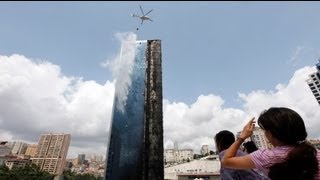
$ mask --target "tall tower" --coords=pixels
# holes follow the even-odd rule
[[[317,72],[315,72],[309,75],[309,78],[305,81],[307,81],[308,85],[310,88],[318,103],[320,106],[320,60],[319,58],[319,63],[316,64]]]
[[[70,134],[42,134],[39,139],[37,147],[35,154],[33,158],[31,158],[33,163],[39,166],[41,170],[44,170],[52,174],[58,175],[62,175],[65,164],[67,154],[70,142],[71,136]]]
[[[145,41],[139,41],[135,42],[135,53],[132,71],[129,78],[131,83],[128,83],[127,93],[125,98],[121,97],[119,93],[122,90],[116,85],[112,119],[110,129],[105,172],[105,179],[110,180],[116,180],[121,179],[134,180],[138,179],[145,180],[151,179],[156,180],[164,180],[163,138],[162,85],[161,50],[161,40],[147,40]],[[122,51],[120,57],[124,57],[126,52]],[[125,99],[124,103],[121,107],[121,100]],[[124,83],[119,81],[117,79],[117,83]]]

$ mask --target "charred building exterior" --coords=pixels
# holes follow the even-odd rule
[[[162,94],[161,40],[148,40],[146,41],[138,41],[135,43],[136,49],[132,72],[130,75],[131,81],[123,108],[119,108],[119,96],[115,93],[111,126],[110,131],[105,172],[105,179],[110,180],[126,179],[131,180],[142,179],[146,180],[151,179],[155,179],[164,180],[163,137],[163,123]],[[115,90],[117,93],[117,86]]]

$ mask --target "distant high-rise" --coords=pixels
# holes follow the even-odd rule
[[[62,175],[63,171],[65,164],[67,154],[70,142],[71,136],[70,134],[42,134],[39,139],[37,147],[35,154],[33,158],[31,158],[33,163],[39,166],[41,170],[44,170],[52,174],[58,175]]]
[[[27,148],[27,144],[23,142],[17,141],[13,143],[13,147],[11,152],[14,156],[15,155],[25,154]]]
[[[201,150],[200,151],[201,155],[209,155],[209,149],[208,145],[202,145]]]
[[[249,138],[245,139],[245,142],[252,141],[254,142],[258,149],[268,149],[272,148],[272,144],[269,142],[268,141],[263,130],[259,127],[254,127],[253,132],[251,136]],[[241,131],[237,133],[236,137],[240,137]]]
[[[317,71],[309,75],[309,79],[306,80],[310,88],[318,103],[320,106],[320,60],[319,58],[319,63],[316,64]]]
[[[259,127],[254,127],[253,133],[252,134],[250,138],[250,140],[254,142],[258,149],[270,149],[272,146],[268,141],[263,130]]]
[[[38,144],[30,144],[32,145],[28,145],[26,150],[25,155],[30,155],[28,156],[34,157],[35,151],[36,153],[37,145]]]
[[[85,160],[85,154],[78,154],[78,164],[81,164],[79,165],[84,164]]]

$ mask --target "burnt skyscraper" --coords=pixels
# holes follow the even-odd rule
[[[133,64],[130,70],[128,83],[126,83],[125,96],[119,92],[124,88],[116,85],[112,118],[111,122],[106,162],[105,179],[111,180],[126,179],[159,179],[164,180],[163,143],[163,124],[162,95],[162,78],[161,55],[161,40],[147,40],[145,41],[135,41],[134,46],[135,54],[133,60]],[[121,54],[121,58],[125,57],[123,48]],[[124,83],[117,79],[117,83]]]
[[[307,82],[310,88],[310,89],[315,97],[319,105],[320,105],[320,60],[319,58],[319,63],[316,64],[317,71],[309,75],[309,79],[307,79]]]

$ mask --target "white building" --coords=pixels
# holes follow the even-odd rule
[[[191,149],[183,149],[179,150],[171,149],[166,149],[164,152],[164,158],[166,163],[177,163],[189,161],[193,160],[193,150]]]
[[[179,150],[179,152],[180,158],[179,156],[178,161],[182,162],[185,161],[189,161],[193,160],[193,150],[191,149],[183,149]]]
[[[319,58],[319,63],[316,64],[317,72],[315,72],[309,75],[309,78],[306,80],[309,87],[317,101],[320,106],[320,60]]]
[[[26,143],[18,141],[16,141],[13,143],[13,147],[11,152],[14,156],[15,155],[25,154],[26,151],[28,146]]]
[[[252,136],[246,139],[245,142],[249,141],[253,141],[256,145],[258,149],[268,149],[272,148],[272,146],[268,141],[263,130],[259,127],[255,127],[253,131],[253,132]],[[241,132],[238,132],[236,137],[239,137],[240,136]]]
[[[164,162],[167,164],[179,163],[183,162],[187,162],[193,160],[193,150],[191,149],[183,149],[179,150],[178,147],[178,142],[175,141],[174,144],[174,149],[165,149],[164,152]]]
[[[216,179],[220,179],[220,161],[218,160],[195,160],[190,162],[177,165],[169,167],[166,167],[164,171],[165,171],[164,179],[167,180],[189,179],[190,178],[194,179],[199,178],[214,180]]]
[[[207,154],[208,155],[209,153],[209,149],[208,145],[202,145],[200,152],[202,156],[203,154],[203,156]]]
[[[165,149],[164,152],[164,159],[165,163],[171,163],[175,162],[175,152],[177,152],[173,149]]]
[[[251,137],[250,136],[251,141],[253,141],[256,145],[258,148],[259,149],[270,149],[272,146],[268,141],[263,130],[259,127],[255,127],[253,131],[253,133]]]
[[[26,167],[24,166],[32,161],[28,159],[19,159],[15,157],[10,157],[12,158],[7,158],[5,163],[7,167],[11,170],[14,167],[18,167],[16,168],[22,167]]]

